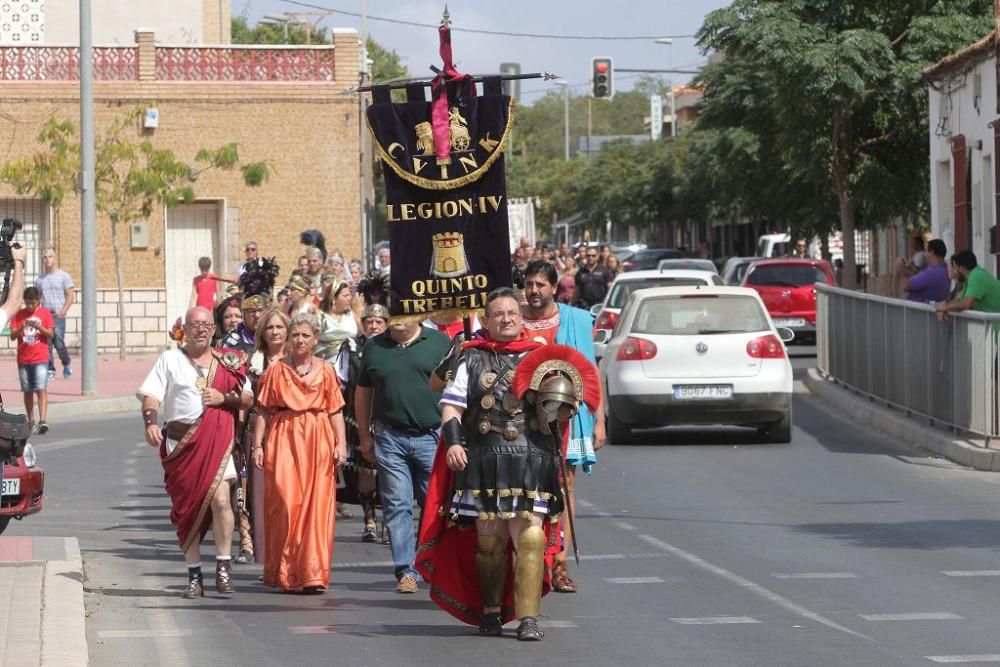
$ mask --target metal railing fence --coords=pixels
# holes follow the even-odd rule
[[[817,284],[817,366],[821,373],[852,389],[934,423],[950,427],[956,432],[967,432],[984,437],[987,446],[1000,435],[997,371],[1000,315],[969,311],[951,314],[947,321],[939,321],[933,306]]]

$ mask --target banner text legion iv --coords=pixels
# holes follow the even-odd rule
[[[391,252],[390,313],[394,321],[471,315],[482,311],[488,291],[512,284],[508,223],[504,152],[512,122],[512,100],[502,94],[500,76],[483,79],[481,96],[469,76],[456,72],[451,62],[450,30],[441,26],[441,53],[445,66],[432,85],[432,101],[426,101],[423,83],[406,87],[407,102],[392,103],[388,87],[373,86],[373,105],[368,109],[367,120],[383,164]]]

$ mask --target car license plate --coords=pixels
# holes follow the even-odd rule
[[[732,399],[733,387],[730,385],[674,385],[673,390],[675,400],[707,400],[728,399]]]
[[[779,318],[774,320],[774,325],[780,327],[797,328],[806,326],[806,320],[803,318]]]
[[[20,495],[20,478],[2,479],[2,496],[16,495]]]

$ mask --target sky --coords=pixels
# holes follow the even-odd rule
[[[524,73],[549,71],[567,78],[575,95],[588,93],[592,57],[612,56],[615,68],[666,68],[670,59],[676,69],[695,69],[706,61],[690,36],[697,31],[707,13],[730,4],[727,0],[505,0],[495,1],[449,0],[447,4],[452,20],[453,53],[459,71],[475,74],[496,73],[501,62],[519,62]],[[246,14],[252,24],[269,14],[300,13],[303,20],[320,21],[320,27],[360,27],[360,17],[335,13],[323,17],[322,12],[333,10],[361,14],[363,4],[367,4],[369,34],[381,44],[399,53],[411,76],[434,76],[427,66],[440,64],[436,29],[377,21],[377,17],[437,25],[445,3],[425,0],[287,0],[232,0],[233,15]],[[533,38],[465,33],[460,28],[567,36],[627,36],[641,39],[616,40]],[[530,104],[550,90],[561,90],[557,85],[536,80],[521,82],[522,103]],[[628,90],[638,74],[616,73],[615,90]],[[676,36],[671,47],[652,42],[652,36]],[[674,74],[674,83],[689,81],[690,74]]]

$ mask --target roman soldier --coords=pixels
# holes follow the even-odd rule
[[[349,454],[348,463],[342,468],[345,479],[345,486],[356,490],[357,502],[362,508],[364,516],[362,542],[378,542],[376,505],[377,501],[376,472],[375,465],[359,454],[360,441],[354,405],[354,395],[361,366],[364,344],[370,338],[384,332],[389,324],[389,311],[387,305],[389,286],[388,276],[374,270],[359,282],[357,289],[365,303],[361,316],[363,330],[358,336],[347,339],[341,344],[334,363],[345,397],[345,420]],[[344,502],[352,503],[354,499],[351,493],[343,493]]]
[[[442,440],[435,461],[422,523],[415,566],[431,586],[431,597],[439,606],[466,623],[477,625],[482,634],[501,635],[504,622],[518,618],[517,638],[523,641],[540,640],[544,634],[538,623],[540,597],[549,590],[547,561],[558,547],[557,532],[552,530],[564,508],[560,459],[567,423],[582,402],[595,408],[601,399],[596,369],[576,350],[526,337],[516,291],[502,287],[487,295],[485,334],[463,343],[442,396]]]
[[[274,258],[255,257],[244,263],[239,279],[242,296],[240,302],[244,321],[221,340],[221,347],[240,350],[249,358],[248,373],[255,398],[260,377],[263,372],[263,353],[257,351],[255,345],[257,329],[264,310],[272,304],[271,296],[279,269]],[[252,472],[250,462],[250,455],[253,445],[253,426],[257,412],[255,400],[253,407],[244,412],[234,458],[239,472],[239,483],[234,490],[234,505],[241,544],[240,551],[234,562],[244,564],[253,562],[255,558],[255,546],[253,538],[253,519],[251,511],[253,489],[262,486],[251,483]]]

